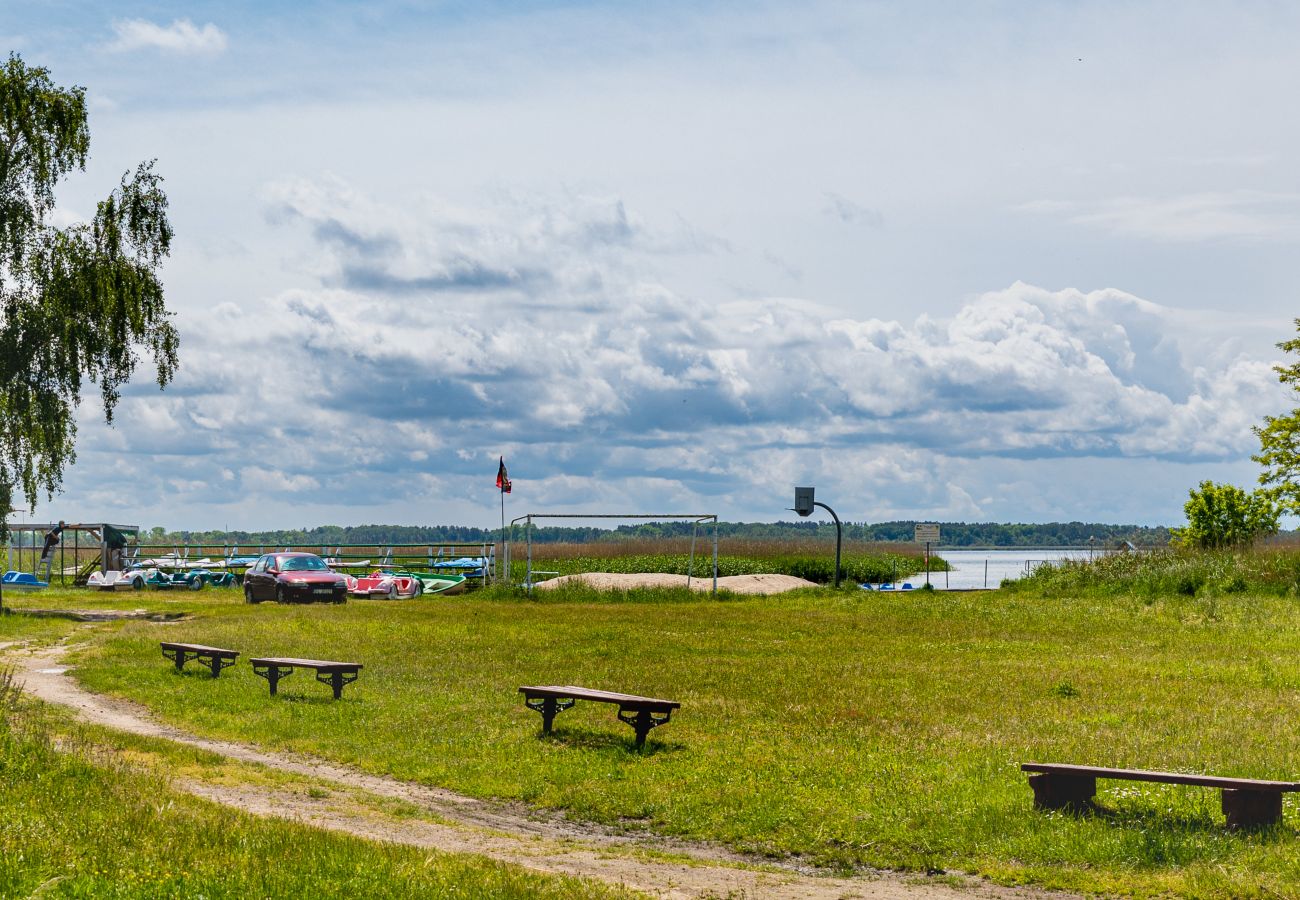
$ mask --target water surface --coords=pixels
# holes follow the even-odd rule
[[[939,555],[953,567],[952,572],[930,572],[930,581],[937,588],[997,588],[1003,580],[1019,578],[1039,565],[1065,559],[1087,559],[1090,551],[1077,549],[1061,550],[959,550],[951,549],[938,551]],[[925,583],[926,574],[920,573],[906,580],[917,587]]]

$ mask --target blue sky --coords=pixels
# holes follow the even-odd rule
[[[809,483],[847,519],[1179,521],[1187,489],[1204,478],[1252,484],[1253,423],[1294,406],[1269,369],[1297,314],[1293,273],[1300,223],[1291,86],[1300,82],[1300,9],[1277,3],[871,3],[745,4],[115,3],[49,2],[0,11],[2,41],[63,83],[86,86],[92,110],[92,164],[60,193],[59,220],[85,218],[121,172],[150,157],[167,180],[177,238],[163,276],[183,339],[181,374],[163,394],[141,376],[109,430],[88,401],[65,492],[37,513],[183,528],[253,528],[372,522],[492,524],[498,514],[492,478],[503,453],[515,480],[512,511],[712,511],[732,520],[781,518],[795,483]]]

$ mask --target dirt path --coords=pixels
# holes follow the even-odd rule
[[[83,721],[139,735],[160,738],[206,750],[231,759],[330,783],[337,788],[413,803],[446,823],[381,817],[342,810],[293,790],[176,779],[178,789],[261,816],[277,816],[367,838],[443,851],[477,854],[542,872],[593,878],[668,898],[739,896],[749,898],[862,898],[866,900],[955,900],[974,897],[995,900],[1062,900],[1067,895],[1024,889],[1003,888],[975,879],[964,879],[957,887],[885,872],[850,878],[833,878],[746,857],[716,846],[675,841],[645,833],[631,835],[540,813],[521,804],[489,803],[444,790],[365,773],[354,769],[297,755],[262,750],[242,744],[199,737],[156,721],[143,706],[90,693],[77,684],[62,661],[69,647],[62,646],[31,652],[7,652],[6,661],[14,664],[25,691],[42,700],[74,709]],[[647,850],[685,858],[679,863],[645,854]]]

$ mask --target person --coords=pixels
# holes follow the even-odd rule
[[[104,537],[109,553],[109,568],[115,570],[126,570],[125,558],[128,539],[125,533],[105,524]]]
[[[60,543],[61,536],[66,523],[61,519],[56,526],[46,533],[42,552],[37,569],[33,574],[38,576],[40,568],[44,568],[46,584],[50,582],[54,552],[54,548]]]
[[[107,545],[107,554],[104,567],[104,571],[120,571],[126,569],[126,550],[128,539],[125,533],[105,524],[102,537],[99,529],[93,528],[84,529],[97,540],[101,540]]]

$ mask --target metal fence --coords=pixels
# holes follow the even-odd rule
[[[378,569],[413,569],[445,574],[460,574],[489,584],[497,578],[498,543],[493,542],[318,544],[140,542],[136,526],[110,526],[128,535],[125,548],[110,548],[103,538],[103,525],[65,525],[61,541],[54,549],[49,574],[51,583],[63,586],[84,585],[92,571],[152,567],[168,571],[187,571],[198,567],[229,572],[241,578],[245,570],[264,554],[274,552],[309,552],[321,556],[334,569],[352,574]],[[45,535],[55,524],[24,523],[11,527],[6,568],[45,576],[41,558]]]
[[[207,544],[152,543],[135,545],[127,562],[134,567],[149,566],[172,570],[207,568],[230,572],[239,576],[263,554],[282,552],[308,552],[321,556],[332,569],[354,574],[375,569],[411,569],[462,575],[489,583],[496,579],[497,544],[493,542],[425,544],[407,543],[333,544],[274,544],[262,542]]]

